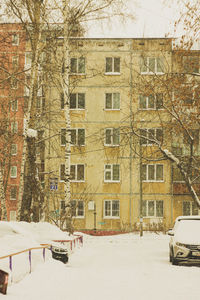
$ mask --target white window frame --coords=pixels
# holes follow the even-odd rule
[[[18,131],[18,122],[17,121],[13,121],[12,123],[11,121],[11,133],[16,134]]]
[[[149,141],[154,139],[156,140],[157,133],[159,130],[162,131],[162,138],[163,136],[163,129],[161,128],[142,128],[139,130],[142,130],[146,131],[147,136],[146,137],[147,137],[146,140],[144,136],[144,138],[141,137],[142,140],[143,138],[146,142],[146,143],[141,142],[141,145],[144,146],[153,146],[157,144],[155,143],[154,143],[151,141]],[[154,130],[154,133],[152,137],[151,136],[151,132],[149,131],[151,131]]]
[[[76,95],[76,108],[72,108],[70,107],[70,110],[80,110],[84,111],[86,106],[85,95],[85,93],[71,93],[71,95],[74,94]],[[82,94],[84,95],[84,108],[80,108],[78,107],[79,103],[79,96],[77,95]],[[68,105],[70,106],[70,104]],[[69,100],[70,102],[70,99]]]
[[[116,110],[119,111],[120,109],[121,96],[119,92],[116,93],[114,92],[110,93],[105,93],[105,110],[108,111],[106,110],[111,111],[115,110],[114,111]],[[107,108],[106,105],[106,100],[107,94],[110,94],[111,95],[112,107],[111,108]],[[114,94],[118,94],[119,96],[119,108],[114,108]]]
[[[70,64],[70,72],[73,76],[73,74],[78,75],[85,75],[86,73],[86,58],[84,57],[71,57]],[[79,61],[80,59],[84,59],[84,73],[80,72],[79,71]],[[72,59],[76,59],[76,72],[72,72],[71,69],[71,61]]]
[[[18,46],[19,44],[19,34],[15,34],[17,33],[13,34],[12,35],[12,45],[14,46]]]
[[[16,215],[16,210],[10,210],[9,215],[10,222],[11,221],[16,221],[17,213]]]
[[[120,164],[105,164],[104,167],[104,182],[106,182],[115,183],[120,182]],[[119,179],[115,180],[113,178],[114,174],[113,173],[113,169],[115,165],[119,167]],[[106,179],[106,173],[109,172],[111,175],[111,179]],[[108,171],[109,169],[111,171]]]
[[[75,210],[76,208],[75,215],[72,215],[73,218],[80,219],[84,219],[85,217],[85,207],[84,202],[85,201],[81,200],[72,199],[71,202],[75,202],[76,207]],[[78,203],[80,203],[80,201],[83,205],[83,215],[79,215],[78,212],[79,214],[79,210]]]
[[[104,145],[107,147],[118,147],[120,144],[120,132],[119,128],[106,128],[105,130],[105,134]],[[118,131],[119,139],[119,141],[116,145],[114,142],[114,132],[115,130]],[[109,130],[111,131],[111,136],[110,134],[111,138],[111,143],[107,144],[106,142],[107,136],[108,129]]]
[[[76,136],[75,137],[76,141],[74,145],[72,142],[71,140],[71,146],[75,146],[84,147],[85,145],[85,129],[83,128],[71,128],[70,131],[75,131],[76,132]],[[84,143],[82,144],[78,144],[79,136],[79,132],[80,130],[84,130]]]
[[[114,200],[104,200],[104,219],[119,219],[120,217],[120,200],[116,199],[112,199]],[[113,216],[113,204],[114,202],[118,202],[118,208],[119,206],[118,212],[118,216]],[[110,215],[106,215],[106,203],[109,202],[110,204]]]
[[[160,58],[162,64],[162,57],[159,57],[149,56],[147,57],[143,57],[141,58],[142,60],[141,64],[144,65],[144,61],[145,59],[147,60],[146,67],[147,71],[142,71],[142,65],[141,68],[141,74],[146,75],[144,74],[154,75],[152,74],[161,75],[165,73],[163,72],[161,72],[157,70],[158,68],[158,61]],[[155,66],[155,72],[150,70],[150,59],[155,59],[155,63],[154,68]]]
[[[17,112],[18,110],[18,100],[16,99],[12,101],[11,102],[11,111],[13,112]]]
[[[145,202],[146,209],[145,209],[146,211],[146,215],[145,216],[143,212],[143,217],[146,218],[153,218],[162,219],[164,216],[164,201],[162,200],[143,200],[143,206]],[[163,205],[163,215],[161,216],[157,216],[157,203],[159,202],[162,201]],[[150,202],[154,202],[154,213],[151,217],[151,215],[149,215],[149,206]]]
[[[70,182],[85,182],[85,165],[83,164],[71,164],[70,167],[71,170],[71,166],[75,166],[75,179],[70,179]],[[84,179],[79,180],[78,178],[77,180],[78,175],[77,177],[78,173],[78,166],[83,166],[84,168],[84,177],[83,175]]]
[[[17,154],[17,149],[18,151],[17,147],[17,144],[11,144],[11,154],[12,156],[16,156]],[[16,151],[13,151],[14,150]]]
[[[139,110],[145,111],[148,110],[161,110],[165,109],[163,107],[159,108],[157,106],[157,97],[160,95],[162,95],[162,99],[163,97],[162,93],[159,94],[158,92],[157,94],[149,95],[150,96],[145,96],[140,94],[138,100],[139,98]],[[145,98],[146,106],[146,108],[144,108],[140,107],[140,100],[141,96]],[[149,107],[150,97],[153,97],[154,101],[154,107]]]
[[[19,65],[19,56],[18,55],[14,55],[13,57],[12,55],[12,65],[13,69],[17,69]]]
[[[11,77],[11,89],[16,89],[14,90],[18,89],[18,81],[16,77]]]
[[[146,179],[143,179],[143,182],[164,182],[164,165],[162,164],[145,164],[142,166],[146,166]],[[156,180],[157,168],[157,166],[162,166],[162,171],[163,179],[161,180]],[[153,166],[154,168],[154,178],[156,179],[148,179],[149,170],[148,172],[149,167],[150,167]]]
[[[17,166],[11,166],[11,168],[10,168],[10,178],[17,178]],[[14,175],[11,174],[14,172]],[[14,170],[15,170],[15,171]]]
[[[112,56],[108,56],[110,57],[106,57],[105,60],[105,75],[120,75],[121,73],[121,58],[118,56],[114,57]],[[111,58],[112,60],[112,71],[106,71],[107,59],[107,58]],[[120,71],[118,72],[115,71],[114,69],[115,69],[114,65],[115,59],[119,59],[119,67]]]
[[[199,215],[199,211],[198,207],[196,207],[198,211],[198,213],[197,214],[193,214],[193,205],[195,205],[195,202],[193,201],[186,201],[188,200],[182,202],[182,214],[183,216],[187,216],[188,215],[184,214],[184,203],[189,203],[190,208],[189,206],[190,212],[189,216],[192,216]]]

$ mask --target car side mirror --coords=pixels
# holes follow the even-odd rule
[[[174,231],[171,229],[169,229],[167,233],[169,236],[174,236]]]

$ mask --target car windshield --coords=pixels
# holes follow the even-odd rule
[[[177,228],[176,233],[180,235],[180,234],[189,235],[195,236],[200,235],[200,220],[181,220]]]

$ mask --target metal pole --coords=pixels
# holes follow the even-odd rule
[[[140,237],[144,236],[143,235],[143,217],[142,206],[143,198],[142,181],[142,152],[141,139],[140,137],[139,145],[140,149],[139,150],[139,164],[140,180]]]
[[[96,203],[94,203],[94,232],[96,232]]]

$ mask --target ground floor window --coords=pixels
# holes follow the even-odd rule
[[[104,203],[104,217],[107,218],[119,218],[120,213],[120,209],[119,200],[105,200]]]
[[[143,217],[163,217],[163,201],[161,200],[146,200],[148,201],[143,201],[143,205],[142,209],[143,213]]]
[[[10,221],[16,221],[16,211],[12,210],[10,212]]]
[[[191,215],[198,215],[198,208],[196,204],[197,203],[195,203],[192,201],[183,201],[183,214],[184,216]]]
[[[81,200],[72,200],[71,202],[72,216],[75,217],[84,217],[84,202]]]

